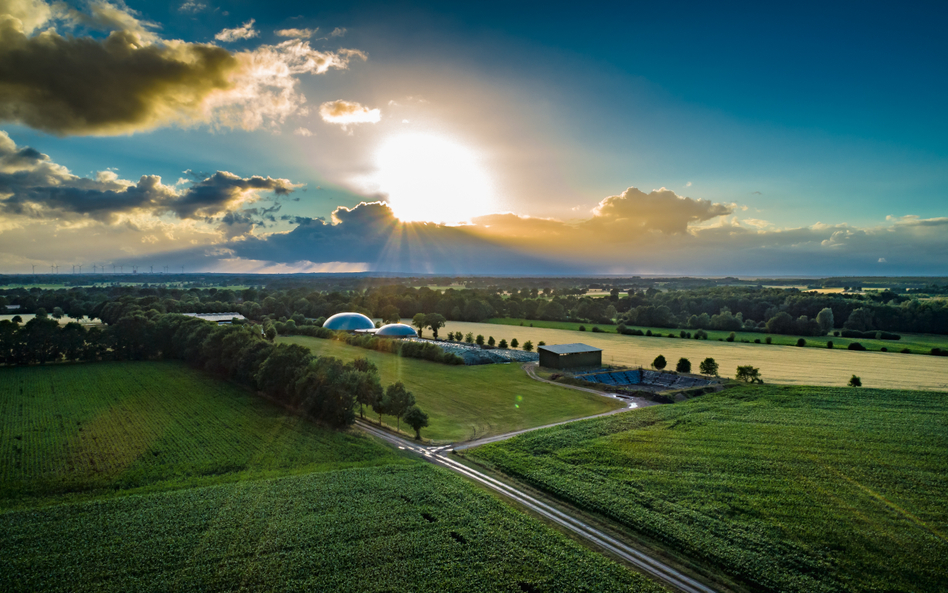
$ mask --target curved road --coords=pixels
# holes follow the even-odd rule
[[[453,446],[425,447],[404,439],[357,418],[356,425],[363,430],[401,449],[411,451],[422,456],[428,461],[451,470],[479,483],[516,502],[567,530],[609,551],[641,571],[658,579],[680,591],[687,593],[716,593],[713,589],[658,560],[614,538],[573,516],[549,505],[508,484],[454,461],[445,455],[453,450]]]

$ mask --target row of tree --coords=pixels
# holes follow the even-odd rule
[[[427,424],[427,416],[414,405],[414,399],[401,384],[392,385],[383,393],[377,368],[363,357],[347,364],[334,357],[318,357],[300,345],[273,344],[262,336],[258,325],[218,325],[194,317],[137,310],[132,311],[104,328],[88,328],[74,322],[63,325],[42,313],[23,325],[6,320],[0,321],[0,361],[8,365],[40,364],[64,361],[81,361],[178,359],[246,386],[292,409],[298,410],[309,417],[334,426],[344,426],[354,422],[356,403],[407,421],[417,431]]]
[[[206,313],[237,312],[253,320],[293,321],[298,325],[344,311],[357,311],[390,322],[422,315],[422,328],[436,334],[446,321],[481,321],[493,317],[587,322],[600,324],[619,323],[649,327],[738,331],[755,331],[809,335],[841,328],[865,331],[948,333],[948,300],[924,299],[890,290],[864,294],[825,294],[776,288],[719,286],[662,291],[654,287],[621,291],[615,287],[605,296],[588,296],[579,290],[496,287],[436,290],[397,284],[385,284],[363,289],[345,290],[313,290],[302,286],[286,289],[245,289],[138,287],[95,287],[54,290],[16,289],[0,291],[0,299],[29,314],[40,308],[74,317],[93,316],[109,323],[121,318],[128,306],[163,313],[186,312]]]

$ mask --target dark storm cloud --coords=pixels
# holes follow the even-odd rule
[[[137,183],[120,179],[110,171],[101,171],[95,179],[78,177],[43,154],[30,148],[18,148],[5,132],[0,131],[0,212],[10,215],[53,219],[78,215],[104,222],[113,222],[122,214],[146,213],[155,216],[170,212],[182,219],[206,219],[236,210],[258,199],[261,194],[271,193],[277,196],[285,196],[297,187],[288,180],[257,176],[243,178],[228,172],[220,171],[183,189],[163,184],[159,175],[142,175]],[[269,208],[256,210],[251,215],[273,218],[273,214],[280,209],[279,203]]]
[[[340,207],[333,214],[334,225],[319,219],[302,219],[296,228],[286,234],[274,234],[262,239],[251,237],[228,246],[234,256],[247,259],[286,264],[302,262],[352,262],[365,263],[373,270],[397,272],[450,273],[493,273],[499,270],[511,273],[563,273],[576,271],[578,267],[537,254],[529,254],[502,244],[472,235],[465,227],[452,227],[428,223],[403,222],[396,219],[387,203],[362,203],[352,209]]]
[[[123,4],[97,0],[88,3],[84,12],[57,3],[51,5],[39,0],[0,3],[0,121],[12,121],[58,135],[106,135],[127,134],[173,124],[188,125],[209,123],[213,125],[249,129],[276,125],[300,110],[307,99],[297,90],[299,74],[323,74],[332,69],[346,69],[351,59],[367,59],[360,50],[319,51],[299,39],[233,53],[215,45],[163,39],[151,31],[158,25],[145,22]],[[110,32],[105,39],[82,36],[62,36],[51,26],[54,22],[68,29],[79,27]]]
[[[228,75],[238,67],[238,61],[227,51],[215,46],[177,42],[161,45],[142,45],[140,38],[128,31],[114,31],[103,41],[87,38],[67,38],[50,31],[31,37],[26,36],[12,19],[0,19],[0,119],[19,122],[34,128],[60,135],[89,134],[117,134],[148,129],[175,121],[185,122],[194,115],[213,91],[230,87]]]

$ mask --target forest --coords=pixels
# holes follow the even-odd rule
[[[824,335],[835,330],[948,334],[948,299],[923,297],[903,289],[886,289],[873,292],[827,293],[789,288],[754,286],[712,286],[671,289],[593,285],[608,289],[597,295],[588,294],[590,282],[568,284],[562,279],[551,279],[548,286],[513,286],[513,280],[481,287],[416,287],[390,279],[375,279],[366,286],[343,289],[330,288],[324,283],[298,281],[290,287],[254,287],[233,289],[213,287],[171,287],[164,285],[69,287],[56,289],[20,288],[0,290],[0,305],[15,306],[18,313],[33,313],[41,309],[54,317],[95,317],[110,325],[123,317],[128,308],[161,313],[211,313],[234,312],[261,323],[321,324],[322,320],[338,312],[354,311],[386,320],[410,318],[419,313],[439,313],[448,320],[478,322],[495,317],[633,325],[662,328],[738,330],[797,335]],[[926,287],[934,295],[942,288],[936,284]]]

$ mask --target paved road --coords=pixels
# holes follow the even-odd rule
[[[642,571],[685,593],[715,593],[715,590],[693,579],[662,562],[613,538],[592,526],[563,511],[549,505],[508,484],[461,464],[447,456],[454,448],[450,445],[426,447],[404,439],[362,420],[356,420],[356,425],[363,430],[404,450],[412,451],[432,463],[439,465],[473,480],[518,503],[567,530],[607,550]]]

